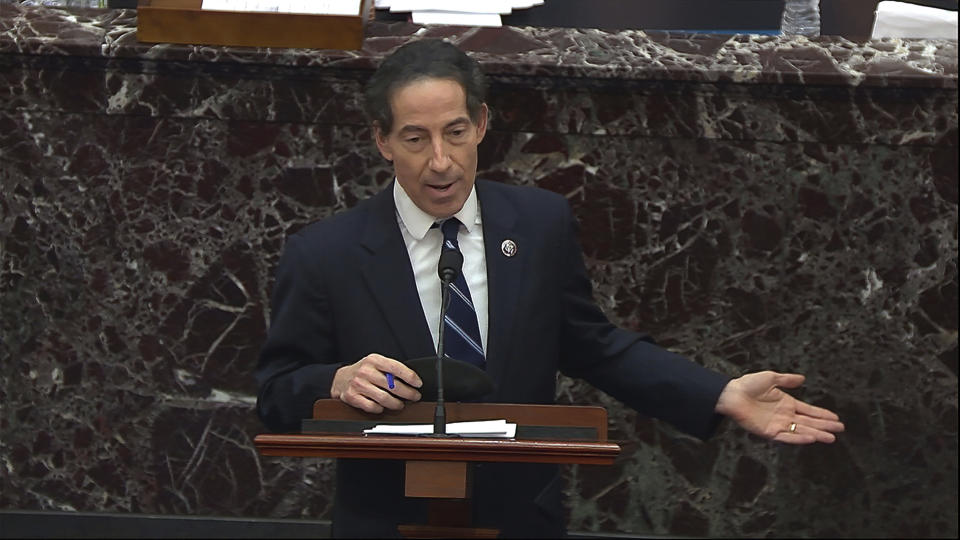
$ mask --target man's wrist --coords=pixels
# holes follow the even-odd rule
[[[339,366],[335,371],[332,378],[331,383],[329,390],[329,394],[332,399],[340,399],[341,390],[337,388],[343,387],[342,385],[338,385],[339,379],[345,376],[344,369],[349,365],[344,363]]]
[[[736,383],[737,379],[730,379],[727,383],[719,395],[714,409],[716,413],[726,416],[730,416],[732,411],[732,403],[735,399],[736,387]]]

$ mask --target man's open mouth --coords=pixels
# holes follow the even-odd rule
[[[449,190],[453,186],[455,182],[447,182],[449,183],[435,184],[428,184],[428,187],[436,191],[441,192],[445,192]]]

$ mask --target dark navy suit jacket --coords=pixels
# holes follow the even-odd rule
[[[720,419],[712,410],[728,378],[658,347],[643,335],[614,327],[595,303],[577,237],[577,227],[566,199],[548,191],[478,180],[476,184],[483,224],[489,295],[487,366],[497,388],[485,401],[509,403],[554,403],[557,372],[584,379],[647,416],[658,417],[699,438],[710,436]],[[279,265],[273,298],[270,330],[255,373],[259,384],[258,413],[267,426],[276,431],[297,431],[302,418],[310,418],[314,400],[328,397],[335,370],[373,352],[404,361],[437,353],[420,304],[410,261],[398,225],[390,187],[348,211],[306,227],[289,238]],[[475,525],[499,527],[505,536],[558,536],[564,532],[560,482],[556,465],[480,464],[475,472],[473,503]],[[339,460],[333,534],[340,536],[395,536],[396,525],[424,519],[422,503],[402,497],[402,467],[396,462]],[[513,258],[502,254],[501,243],[513,239],[518,249]]]

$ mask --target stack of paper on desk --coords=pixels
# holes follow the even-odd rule
[[[201,5],[202,9],[228,11],[246,11],[313,14],[326,15],[358,15],[360,7],[358,0],[203,0]]]
[[[506,15],[511,13],[513,9],[522,9],[543,4],[543,0],[375,0],[375,6],[379,9],[388,9],[392,12],[411,12],[412,22],[419,24],[440,24],[470,26],[485,26],[498,27],[502,25],[501,15]]]
[[[517,423],[507,423],[505,419],[495,420],[446,423],[446,433],[473,437],[495,437],[512,438],[516,436]],[[382,424],[363,431],[364,434],[383,434],[416,435],[433,433],[433,424],[395,425]]]
[[[882,1],[878,4],[871,38],[903,38],[958,39],[958,15],[956,11],[912,4],[907,2],[887,1]]]

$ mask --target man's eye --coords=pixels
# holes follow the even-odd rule
[[[465,134],[467,130],[463,129],[459,129],[451,131],[451,135],[455,137],[459,137]]]
[[[416,144],[420,142],[422,140],[421,137],[410,137],[406,139],[406,143],[407,142],[411,144]]]

